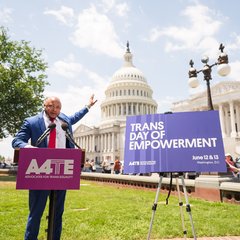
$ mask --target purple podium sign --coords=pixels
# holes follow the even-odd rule
[[[127,118],[126,126],[124,164],[124,173],[140,173],[163,172],[227,172],[222,138],[218,111],[203,111],[201,112],[183,112],[168,114],[159,114],[132,116]]]
[[[19,152],[18,170],[16,188],[19,189],[44,190],[57,190],[76,189],[80,189],[81,158],[83,152],[79,149],[59,149],[37,148],[22,148]]]

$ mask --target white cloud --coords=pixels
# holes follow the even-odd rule
[[[87,69],[84,69],[84,71],[87,77],[93,81],[95,85],[98,85],[98,87],[105,87],[106,89],[106,85],[108,81],[104,80],[107,78],[104,78],[98,75],[98,74]],[[109,78],[108,78],[109,80],[111,79]]]
[[[157,100],[158,108],[158,113],[162,113],[166,112],[171,111],[171,107],[173,102],[177,101],[177,99],[176,98],[171,96],[167,96],[166,98]]]
[[[13,137],[9,136],[8,138],[0,139],[0,147],[1,145],[0,151],[0,155],[6,157],[4,158],[8,158],[12,159],[14,155],[14,151],[12,147],[11,148],[11,143],[13,139]]]
[[[123,16],[121,17],[126,16],[130,9],[129,8],[128,4],[125,2],[124,3],[118,4],[117,4],[115,8],[116,8],[116,11],[118,16]]]
[[[89,9],[86,9],[81,12],[78,17],[78,23],[76,29],[71,38],[71,41],[76,45],[82,48],[89,48],[96,53],[102,53],[112,57],[121,58],[123,50],[120,46],[119,39],[117,34],[114,28],[113,24],[107,16],[98,12],[93,4]]]
[[[115,0],[102,0],[100,4],[99,4],[102,9],[105,13],[110,11],[114,6],[115,4]]]
[[[235,50],[240,48],[240,36],[238,34],[234,33],[232,34],[234,38],[234,41],[232,43],[226,44],[226,48],[229,50]]]
[[[103,10],[106,13],[110,11],[114,12],[117,16],[122,17],[126,16],[127,14],[130,10],[129,6],[126,2],[118,3],[114,0],[101,0],[103,1],[99,4],[100,6]]]
[[[71,78],[79,82],[79,76],[81,73],[81,79],[86,79],[80,83],[82,86],[70,85],[62,92],[46,91],[44,96],[59,96],[62,102],[63,107],[62,111],[67,114],[72,114],[79,110],[87,104],[91,95],[94,94],[98,101],[95,105],[91,110],[91,115],[90,113],[80,122],[89,125],[97,124],[100,119],[100,103],[104,100],[105,96],[104,90],[106,89],[109,78],[103,77],[92,71],[75,61],[74,55],[69,55],[65,60],[59,61],[55,63],[53,68],[51,71],[67,78],[71,77]]]
[[[229,75],[228,74],[227,78],[240,81],[240,61],[237,61],[229,63],[230,67],[231,67],[231,71]]]
[[[106,87],[106,81],[110,80],[110,77],[102,77],[95,72],[92,71],[85,67],[80,63],[76,61],[74,55],[70,54],[66,59],[62,60],[60,60],[54,63],[53,66],[49,71],[53,74],[61,76],[67,79],[73,79],[77,81],[79,81],[79,75],[84,76],[83,78],[88,79],[84,81],[84,85],[95,84],[93,85],[98,87],[96,88],[101,88]]]
[[[60,10],[48,10],[44,11],[44,14],[48,15],[52,15],[56,17],[56,19],[65,25],[70,26],[72,26],[74,18],[74,10],[71,8],[65,6],[61,6]]]
[[[154,42],[158,40],[161,34],[161,32],[158,27],[152,27],[154,28],[150,29],[150,33],[148,37],[149,38],[144,39],[150,42]]]
[[[9,8],[2,8],[4,9],[0,10],[0,23],[5,24],[6,24],[13,21],[12,17],[13,9]]]
[[[182,13],[183,16],[187,17],[190,23],[190,27],[172,26],[161,29],[159,27],[155,27],[151,29],[150,34],[147,40],[152,42],[156,41],[160,38],[167,37],[167,41],[165,49],[168,52],[173,51],[177,51],[187,49],[194,51],[209,52],[209,54],[213,54],[212,49],[216,48],[216,43],[218,46],[218,43],[214,36],[219,32],[222,23],[220,21],[216,20],[217,14],[206,6],[198,4],[200,5],[188,6]]]
[[[75,62],[74,57],[73,55],[69,55],[66,60],[60,60],[54,63],[52,68],[49,70],[53,73],[64,77],[68,79],[72,79],[78,77],[81,73],[83,70],[82,64]]]

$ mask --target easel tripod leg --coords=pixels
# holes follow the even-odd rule
[[[192,229],[192,233],[194,238],[194,240],[198,240],[197,239],[195,231],[192,217],[190,204],[189,203],[187,193],[186,187],[183,175],[180,176],[181,179],[184,192],[185,199],[186,203],[186,211],[188,212],[189,216]]]
[[[147,240],[151,239],[150,238],[150,236],[152,229],[154,218],[157,207],[157,205],[159,197],[161,186],[162,182],[163,174],[160,174],[160,179],[159,181],[157,190],[153,206],[152,207],[152,215],[150,224],[149,229]]]
[[[179,189],[178,175],[176,178],[176,185],[178,194],[179,204],[181,218],[183,231],[184,237],[185,240],[187,236],[187,232],[185,226],[184,220],[183,207],[183,203],[181,198],[180,187]]]

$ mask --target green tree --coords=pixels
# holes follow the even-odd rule
[[[5,157],[1,155],[0,156],[0,162],[5,160]]]
[[[49,83],[45,80],[47,76],[45,73],[47,67],[47,63],[41,58],[42,52],[41,50],[37,50],[33,47],[30,47],[30,43],[26,41],[11,41],[7,34],[7,30],[0,26],[0,121],[1,119],[0,128],[0,139],[16,133],[22,123],[23,119],[38,112],[42,106],[42,102],[44,97],[43,94],[44,88]]]

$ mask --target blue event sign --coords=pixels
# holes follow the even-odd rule
[[[166,114],[160,114],[140,115],[127,117],[125,140],[124,167],[124,173],[140,173],[163,172],[227,172],[224,154],[224,150],[218,111],[200,111],[198,112],[182,112]]]

